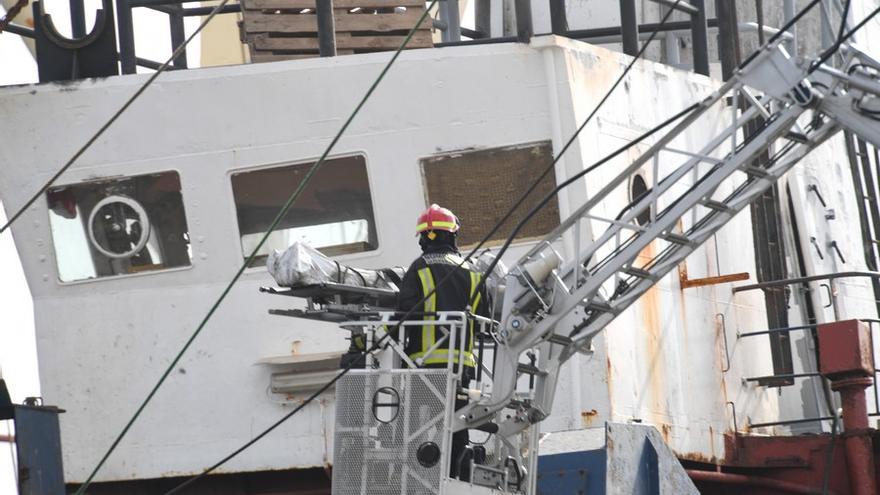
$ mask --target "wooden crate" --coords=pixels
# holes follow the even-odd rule
[[[319,50],[315,9],[316,0],[240,0],[242,7],[242,40],[248,44],[253,62],[257,62],[317,57]],[[398,48],[408,33],[425,11],[426,2],[422,0],[334,0],[337,53],[341,55],[394,50]],[[406,48],[428,48],[433,46],[431,17],[427,16],[408,44]]]

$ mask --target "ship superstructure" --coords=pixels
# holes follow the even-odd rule
[[[379,53],[166,73],[12,228],[34,299],[44,400],[67,410],[61,417],[66,482],[82,483],[143,396],[248,253],[305,169],[315,160],[389,55]],[[810,153],[750,215],[739,214],[667,274],[593,340],[590,355],[574,354],[560,371],[552,414],[540,424],[547,453],[581,451],[604,444],[605,421],[653,425],[680,460],[726,464],[734,451],[731,442],[738,432],[791,433],[780,421],[808,419],[793,428],[817,432],[830,429],[827,409],[809,332],[774,330],[849,319],[877,319],[871,262],[853,228],[862,224],[856,190],[877,184],[851,180],[864,159],[870,170],[872,146],[851,136],[839,136]],[[503,205],[527,186],[558,152],[630,60],[629,56],[560,36],[548,35],[512,42],[405,51],[269,245],[277,249],[304,238],[343,264],[376,268],[406,264],[418,252],[411,236],[412,212],[439,201],[459,211],[472,242],[498,218],[477,214]],[[98,475],[95,491],[173,486],[155,479],[197,474],[278,419],[336,372],[347,334],[331,324],[268,316],[281,303],[257,290],[273,283],[260,263],[247,270],[215,318]],[[0,125],[9,142],[0,152],[0,192],[6,205],[22,204],[70,155],[70,143],[80,143],[147,78],[143,75],[1,89],[0,106],[8,117]],[[556,165],[554,176],[543,184],[544,193],[674,114],[718,90],[722,82],[662,63],[639,60],[621,85]],[[271,485],[270,471],[281,471],[287,482],[321,486],[321,468],[332,465],[334,398],[330,392],[220,470],[228,474],[206,481],[214,489],[253,476]],[[536,240],[552,231],[655,143],[650,138],[561,192],[504,258],[509,263],[540,247]],[[626,184],[599,205],[611,219],[681,163],[669,155],[634,167]],[[703,125],[688,127],[668,145],[682,153],[695,153],[735,120],[737,106],[719,106],[705,113]],[[746,286],[812,274],[818,277],[790,290]],[[659,239],[639,248],[635,260],[653,260],[671,241]],[[571,238],[552,243],[563,259],[574,259],[581,249]],[[684,216],[672,233],[686,232],[695,220]],[[838,280],[830,275],[842,271],[866,274]],[[737,184],[723,181],[719,189],[733,190]],[[746,143],[746,130],[732,136]]]

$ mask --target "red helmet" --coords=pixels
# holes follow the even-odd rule
[[[449,209],[443,208],[436,204],[432,204],[426,211],[419,216],[416,230],[418,234],[428,231],[440,230],[454,233],[458,231],[460,225],[458,219]]]

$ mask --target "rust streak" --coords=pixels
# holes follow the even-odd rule
[[[606,363],[607,373],[606,375],[607,379],[608,393],[610,398],[612,398],[609,405],[609,416],[611,416],[613,412],[613,393],[612,380],[613,366],[610,357],[606,357]]]
[[[714,459],[715,456],[716,458],[715,446],[714,431],[711,425],[708,427],[709,431],[709,435],[710,451]]]
[[[592,426],[593,421],[597,418],[599,412],[595,408],[588,411],[581,411],[582,422],[584,427],[588,427]]]
[[[653,413],[662,415],[667,411],[664,386],[665,380],[665,369],[662,348],[661,327],[657,286],[652,286],[641,299],[642,321],[644,328],[646,355],[649,366],[647,370],[649,383],[649,410]],[[642,250],[637,258],[637,263],[643,266],[656,257],[656,242],[652,242]],[[658,424],[664,422],[654,418],[653,423]]]
[[[668,444],[672,441],[670,439],[672,427],[669,423],[661,423],[656,426],[659,426],[661,435],[666,443]]]
[[[689,280],[688,276],[687,261],[683,261],[678,267],[680,286],[681,289],[684,289]]]
[[[710,464],[717,464],[718,459],[714,456],[707,456],[704,454],[697,452],[692,452],[682,453],[676,452],[676,456],[680,459],[695,462]]]

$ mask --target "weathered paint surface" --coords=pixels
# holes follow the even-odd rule
[[[242,261],[228,176],[231,171],[263,165],[312,159],[319,154],[389,55],[379,54],[167,73],[60,181],[69,184],[92,178],[167,170],[179,170],[193,250],[192,268],[72,284],[58,283],[45,203],[39,202],[13,227],[16,241],[34,298],[42,388],[47,402],[65,408],[62,425],[67,481],[82,481]],[[405,52],[335,151],[366,154],[380,250],[338,258],[342,263],[370,267],[406,264],[418,253],[410,231],[415,214],[426,205],[418,159],[455,150],[506,146],[549,139],[558,151],[629,61],[625,56],[573,41],[539,36],[530,46],[509,44]],[[739,377],[768,373],[771,355],[765,340],[736,340],[735,330],[767,327],[760,293],[733,294],[727,284],[680,291],[678,276],[670,275],[596,339],[594,354],[574,357],[562,371],[553,415],[542,425],[543,432],[601,428],[605,421],[653,423],[678,455],[699,458],[723,458],[723,435],[734,427],[728,400],[735,402],[739,419],[774,419],[780,404],[775,393],[739,384]],[[344,349],[344,334],[332,326],[268,316],[266,310],[293,304],[290,300],[258,294],[257,287],[273,284],[263,269],[250,269],[100,473],[99,480],[137,479],[197,472],[259,433],[303,398],[278,403],[266,396],[270,370],[253,364],[268,356],[287,354],[296,340],[304,353]],[[0,89],[0,132],[8,144],[0,149],[0,193],[8,205],[21,204],[142,81],[142,75],[96,81]],[[655,63],[640,63],[557,165],[556,178],[561,181],[711,91],[717,82]],[[223,468],[227,472],[322,466],[326,462],[333,408],[331,398],[310,407]],[[754,270],[748,214],[739,216],[687,261],[693,278]],[[560,194],[560,214],[565,216],[650,144],[645,143]],[[718,114],[711,126],[693,127],[679,147],[697,147],[730,116]],[[552,451],[580,434],[552,433],[542,445]],[[605,204],[610,217],[631,200],[625,190]],[[575,243],[570,238],[561,249],[569,254]],[[723,314],[727,339],[718,324]]]

